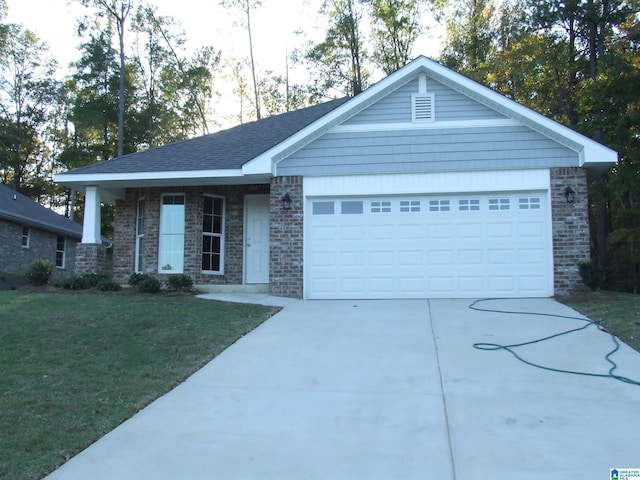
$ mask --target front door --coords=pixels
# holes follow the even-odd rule
[[[269,282],[269,195],[247,195],[245,198],[245,283],[250,284],[263,284]]]

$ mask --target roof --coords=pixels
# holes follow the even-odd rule
[[[100,186],[103,197],[121,196],[125,187],[162,186],[178,186],[212,184],[268,183],[277,173],[278,162],[315,140],[335,126],[352,117],[421,74],[426,74],[439,82],[577,152],[581,166],[588,168],[591,173],[604,171],[617,161],[617,153],[603,145],[592,140],[428,58],[421,56],[353,98],[344,98],[245,124],[223,131],[127,155],[57,175],[54,180],[72,188],[81,188],[90,185]]]
[[[221,172],[237,172],[247,163],[280,143],[295,133],[349,100],[349,96],[313,106],[247,123],[225,130],[195,138],[180,141],[111,159],[67,172],[56,176],[56,181],[72,187],[79,180],[83,186],[91,183],[81,181],[86,178],[98,178],[102,176],[124,175],[128,179],[148,179],[149,174],[163,176],[175,182],[181,175],[176,172],[187,172],[188,177],[208,177],[225,176]]]
[[[5,185],[0,184],[0,217],[9,220],[28,226],[36,227],[56,233],[80,239],[82,236],[83,226],[43,206],[29,198],[13,190]]]

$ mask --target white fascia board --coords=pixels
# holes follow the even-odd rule
[[[126,182],[162,180],[181,179],[194,179],[223,178],[244,177],[242,169],[228,169],[226,170],[207,170],[185,171],[142,172],[120,173],[82,174],[63,173],[54,175],[54,182],[66,185],[98,185],[105,182]]]
[[[581,165],[588,163],[615,163],[617,159],[617,152],[591,139],[512,100],[470,79],[427,58],[422,58],[426,69],[436,80],[518,121],[546,136],[581,154]]]
[[[456,121],[444,121],[429,123],[387,123],[338,125],[328,130],[332,133],[349,133],[372,132],[419,130],[459,129],[466,128],[483,128],[498,127],[523,126],[522,122],[509,118],[505,119],[466,120]]]

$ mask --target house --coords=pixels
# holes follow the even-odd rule
[[[0,183],[0,271],[7,273],[22,274],[35,259],[48,259],[55,265],[54,278],[59,278],[73,274],[76,266],[76,246],[82,238],[82,225],[62,216],[4,185]]]
[[[86,192],[84,231],[78,254],[99,270],[102,264],[99,241],[100,201],[115,202],[114,278],[123,282],[132,272],[147,272],[161,277],[184,272],[199,286],[260,286],[275,295],[312,299],[420,298],[431,297],[546,297],[570,292],[580,281],[577,264],[590,258],[587,200],[587,181],[607,170],[617,159],[617,153],[422,56],[355,97],[337,100],[228,129],[224,131],[120,157],[58,175],[55,181]]]

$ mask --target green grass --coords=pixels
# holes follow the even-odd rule
[[[593,321],[603,320],[602,325],[609,331],[640,353],[640,295],[625,293],[601,292],[594,292],[561,300]]]
[[[186,295],[29,291],[0,291],[0,479],[39,479],[179,383],[249,331],[277,312],[277,308],[208,301]]]

